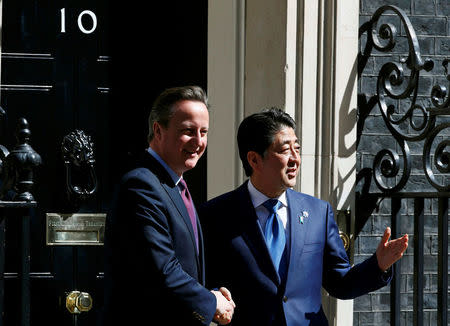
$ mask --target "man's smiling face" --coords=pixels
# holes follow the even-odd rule
[[[203,154],[207,145],[207,134],[209,126],[209,113],[204,103],[197,101],[184,100],[174,104],[174,112],[166,128],[156,123],[155,136],[159,144],[159,154],[163,160],[167,163],[174,172],[181,176],[186,171],[195,167],[199,159]]]
[[[255,177],[259,179],[259,184],[264,185],[264,190],[266,194],[280,194],[288,188],[295,186],[300,164],[300,145],[293,129],[289,127],[284,127],[275,134],[273,142],[267,149],[262,158],[258,153],[258,164],[254,168]]]

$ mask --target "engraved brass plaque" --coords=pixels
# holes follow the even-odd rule
[[[70,214],[48,213],[46,215],[46,244],[51,246],[66,245],[75,245],[79,246],[84,245],[103,245],[104,241],[104,235],[106,214],[100,213],[78,213]]]

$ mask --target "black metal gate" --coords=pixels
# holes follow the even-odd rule
[[[360,136],[369,111],[378,106],[385,128],[386,139],[390,137],[390,141],[386,143],[380,141],[378,153],[373,153],[372,167],[361,169],[358,176],[362,185],[357,197],[357,216],[367,216],[379,205],[380,201],[390,200],[392,235],[395,239],[400,235],[402,207],[405,201],[413,201],[414,234],[409,250],[414,250],[413,299],[411,305],[414,325],[424,325],[424,262],[425,207],[437,205],[438,234],[437,257],[437,325],[448,326],[448,206],[450,195],[450,100],[447,87],[439,85],[430,86],[431,95],[425,96],[421,92],[424,83],[421,77],[430,73],[435,68],[441,74],[445,71],[443,78],[433,78],[433,81],[450,81],[448,70],[449,59],[442,60],[442,68],[435,67],[433,60],[422,58],[419,42],[410,20],[400,8],[388,5],[379,8],[373,15],[371,19],[360,27],[360,39],[365,41],[359,60],[359,76],[365,68],[371,57],[383,58],[384,62],[378,70],[375,64],[374,70],[376,74],[376,94],[368,99],[360,94],[358,105],[359,109],[358,132]],[[400,288],[401,264],[396,264],[390,292],[390,325],[401,325],[400,314],[402,306]]]

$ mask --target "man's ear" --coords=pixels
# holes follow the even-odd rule
[[[261,155],[254,151],[249,151],[247,154],[247,160],[253,171],[258,171],[260,168],[262,159]]]
[[[154,122],[152,127],[153,131],[154,137],[155,138],[159,140],[161,140],[161,130],[162,126],[157,122]]]

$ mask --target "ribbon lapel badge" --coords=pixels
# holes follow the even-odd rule
[[[302,225],[303,224],[305,219],[309,217],[309,215],[308,211],[303,211],[302,213],[298,215],[299,221]]]

